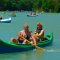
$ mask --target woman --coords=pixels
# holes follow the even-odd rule
[[[44,38],[44,31],[41,24],[38,22],[37,25],[36,31],[34,32],[34,36],[36,40],[37,41],[45,39]]]

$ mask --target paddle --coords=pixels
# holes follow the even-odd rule
[[[20,37],[24,40],[25,40],[37,49],[42,51],[46,50],[40,47],[35,45],[25,38],[20,35]]]

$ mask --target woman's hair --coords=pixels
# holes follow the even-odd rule
[[[42,29],[42,24],[39,22],[36,24],[39,25],[40,29],[41,31]]]

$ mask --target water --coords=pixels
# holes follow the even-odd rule
[[[41,53],[41,52],[36,50],[32,51],[25,52],[11,53],[0,54],[0,60],[49,60],[47,59],[52,60],[60,60],[60,56],[59,58],[60,52],[60,13],[47,13],[39,14],[39,16],[33,17],[27,17],[28,12],[27,11],[25,12],[16,12],[16,17],[12,17],[10,15],[11,12],[6,12],[6,14],[4,14],[1,12],[0,11],[0,16],[3,16],[3,18],[9,18],[10,16],[12,18],[12,22],[10,23],[0,23],[0,38],[4,41],[10,41],[11,36],[12,37],[17,38],[17,35],[19,31],[23,29],[23,27],[24,23],[28,23],[30,28],[31,31],[32,29],[32,33],[34,31],[36,27],[36,23],[39,22],[42,24],[45,31],[45,35],[51,32],[53,32],[53,36],[54,36],[53,40],[53,44],[49,46],[43,48],[47,51]]]

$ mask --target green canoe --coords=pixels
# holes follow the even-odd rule
[[[29,44],[16,44],[11,42],[4,42],[3,40],[0,39],[0,53],[10,53],[10,52],[22,52],[22,51],[28,51],[28,50],[32,50],[36,48]],[[44,40],[45,41],[37,42],[37,46],[44,47],[44,46],[47,46],[51,44],[53,40],[53,34],[51,33],[45,36],[46,39]],[[47,39],[47,40],[46,40]]]

